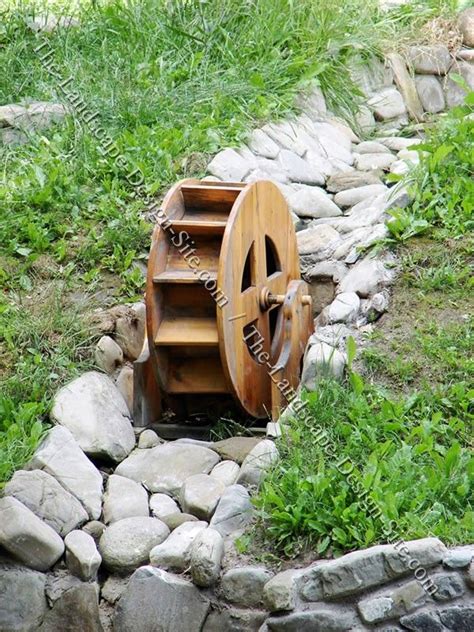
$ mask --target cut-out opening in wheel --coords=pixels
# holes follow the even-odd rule
[[[254,258],[253,254],[254,246],[254,242],[252,242],[247,254],[242,274],[241,287],[241,292],[243,292],[249,288],[255,285],[255,281]]]
[[[269,277],[276,272],[281,270],[281,265],[276,247],[272,239],[267,235],[265,237],[265,245],[266,267],[266,271],[267,277]]]

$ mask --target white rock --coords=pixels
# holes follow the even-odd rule
[[[443,85],[446,98],[446,103],[449,108],[455,107],[464,104],[466,95],[470,91],[474,91],[474,64],[462,61],[454,63],[445,79]],[[458,84],[455,79],[456,79],[455,75],[461,76],[467,88]]]
[[[203,520],[209,520],[213,514],[219,500],[225,489],[225,485],[220,481],[206,474],[197,474],[187,478],[181,490],[181,506],[184,512],[190,513]]]
[[[368,104],[373,111],[376,119],[383,121],[393,119],[406,114],[406,106],[400,93],[395,87],[389,87],[381,90],[368,100]]]
[[[176,528],[164,542],[154,547],[150,552],[150,563],[155,566],[168,570],[183,571],[189,566],[191,550],[191,546],[198,535],[208,526],[207,522],[201,521],[195,522],[186,522]]]
[[[301,94],[297,97],[296,102],[303,112],[310,118],[318,119],[321,115],[326,114],[327,108],[324,96],[320,88],[316,86],[311,89],[312,92]]]
[[[121,394],[127,405],[128,410],[131,416],[133,411],[133,387],[134,373],[132,368],[127,366],[122,367],[116,380],[116,384],[117,388]]]
[[[342,191],[336,194],[334,198],[335,203],[342,207],[350,207],[355,205],[364,200],[373,198],[389,190],[384,184],[372,184]]]
[[[291,150],[300,156],[304,155],[307,149],[305,145],[298,138],[294,130],[294,123],[287,121],[276,123],[270,123],[263,126],[262,130],[280,146],[285,149]]]
[[[74,530],[67,535],[64,541],[66,552],[66,563],[70,572],[84,581],[95,580],[102,559],[96,547],[94,539],[88,534],[83,531],[78,530]]]
[[[440,44],[435,45],[417,46],[410,47],[408,51],[410,62],[415,72],[419,74],[438,75],[445,75],[448,71],[452,63],[452,59],[447,46]]]
[[[301,255],[314,253],[323,250],[331,245],[336,243],[340,238],[339,233],[333,227],[326,225],[322,225],[308,228],[297,233],[297,237],[298,251]]]
[[[421,139],[417,138],[407,138],[399,136],[392,136],[388,137],[381,137],[377,139],[380,143],[384,144],[388,148],[393,151],[399,151],[403,149],[411,148],[409,147],[422,143]]]
[[[28,131],[45,129],[51,126],[51,124],[61,121],[67,114],[66,108],[61,104],[42,102],[32,102],[23,105],[15,104],[11,104],[0,106],[0,127],[7,126]]]
[[[263,592],[263,599],[265,607],[272,612],[293,610],[296,605],[297,581],[301,573],[298,569],[288,569],[277,574],[265,584]]]
[[[281,437],[283,433],[282,431],[282,427],[279,421],[275,422],[268,422],[266,428],[266,437],[275,439]]]
[[[334,193],[363,186],[377,184],[381,186],[382,182],[376,173],[354,171],[347,173],[342,173],[336,174],[330,177],[327,183],[327,189]]]
[[[442,111],[445,109],[446,105],[445,99],[441,84],[436,77],[428,75],[420,75],[415,77],[415,82],[419,98],[425,112],[432,113],[437,113]]]
[[[269,159],[274,159],[279,155],[280,148],[264,131],[257,129],[252,132],[249,141],[249,148],[253,153]]]
[[[79,501],[70,493],[51,475],[41,470],[26,471],[22,470],[15,472],[12,478],[5,486],[4,495],[14,497],[63,537],[69,532],[88,520],[88,514]]]
[[[224,538],[248,525],[253,518],[254,510],[248,491],[241,485],[236,485],[238,484],[227,487],[220,500],[213,516],[210,522],[210,526],[218,531]]]
[[[321,321],[325,324],[333,324],[341,322],[351,322],[356,319],[360,306],[360,300],[357,294],[353,292],[343,292],[345,293],[338,294],[332,303],[323,310],[321,317]]]
[[[351,149],[351,142],[350,138],[333,124],[326,122],[317,122],[313,124],[314,136],[319,142],[321,155],[330,159],[337,159],[352,166],[353,160]]]
[[[67,428],[73,435],[84,452],[93,456],[108,457],[115,461],[119,461],[126,457],[133,448],[135,443],[134,432],[130,421],[128,408],[122,396],[110,378],[97,372],[92,371],[84,374],[63,387],[55,396],[51,416],[55,422]]]
[[[387,237],[389,233],[388,229],[385,223],[379,223],[372,226],[368,231],[367,227],[353,231],[349,236],[358,233],[357,239],[352,238],[352,244],[350,248],[347,248],[348,243],[345,244],[345,251],[343,255],[337,248],[334,254],[343,256],[345,263],[352,264],[357,261],[364,250],[375,243]]]
[[[317,342],[310,347],[305,356],[302,374],[301,383],[303,387],[310,391],[315,391],[318,379],[329,377],[342,378],[346,362],[346,356],[337,349],[323,342]]]
[[[262,567],[244,566],[243,567],[233,568],[227,571],[223,576],[221,582],[221,587],[224,597],[229,601],[247,607],[259,606],[263,600],[263,592],[264,586],[273,576],[272,572]]]
[[[155,447],[163,442],[161,440],[158,436],[153,430],[149,429],[145,429],[139,436],[138,444],[138,448],[143,449],[147,449]]]
[[[371,110],[366,105],[361,105],[359,110],[355,116],[355,121],[358,126],[362,132],[370,132],[375,129],[376,124],[375,119]]]
[[[277,448],[274,442],[268,439],[264,439],[255,446],[246,457],[242,464],[240,474],[237,483],[248,486],[258,486],[262,479],[265,473],[272,465],[278,461],[279,453]]]
[[[415,165],[409,161],[401,160],[397,160],[390,166],[390,173],[397,175],[404,175],[410,172],[410,171]]]
[[[316,187],[304,186],[300,186],[294,193],[289,196],[288,201],[291,210],[301,217],[319,218],[326,217],[333,217],[342,215],[340,208],[334,203],[323,189]]]
[[[385,145],[379,142],[375,141],[364,141],[356,145],[355,150],[356,153],[361,154],[390,153],[390,151]]]
[[[282,149],[278,158],[278,162],[281,169],[287,173],[289,178],[293,182],[302,183],[310,185],[323,185],[325,181],[324,175],[319,171],[315,167],[293,152],[289,150]]]
[[[125,574],[131,572],[140,566],[148,562],[150,551],[156,546],[160,544],[168,537],[170,532],[167,526],[161,521],[155,518],[145,517],[133,517],[123,519],[113,523],[107,527],[100,539],[99,548],[104,564],[110,571]]]
[[[362,171],[370,171],[376,169],[388,170],[390,166],[397,159],[391,154],[376,153],[374,154],[362,154],[355,158],[355,162],[356,168]]]
[[[151,492],[162,492],[178,498],[180,491],[185,480],[195,474],[208,474],[220,460],[219,456],[213,451],[207,448],[196,445],[184,443],[168,443],[146,450],[136,450],[116,468],[115,473],[143,483]]]
[[[45,15],[37,15],[33,18],[27,19],[27,24],[30,29],[35,32],[51,33],[58,28],[80,27],[80,21],[76,18],[66,15],[57,17],[49,13]]]
[[[27,566],[35,570],[46,571],[61,557],[64,551],[64,545],[62,539],[54,530],[41,520],[31,511],[14,497],[7,496],[0,499],[0,545]]]
[[[397,153],[397,157],[401,160],[406,160],[404,161],[410,162],[414,164],[418,164],[420,160],[420,154],[418,151],[414,150],[402,149]]]
[[[224,542],[220,533],[213,528],[207,528],[198,533],[191,545],[190,550],[190,570],[192,579],[195,584],[201,587],[209,587],[216,583],[219,577],[224,550]]]
[[[114,474],[108,476],[106,493],[104,495],[103,514],[104,522],[107,524],[126,518],[137,516],[149,516],[148,497],[146,490],[138,483],[128,478]]]
[[[160,493],[152,494],[149,502],[151,511],[153,516],[162,520],[165,521],[166,518],[176,513],[180,513],[180,509],[178,505],[170,496]]]
[[[389,284],[393,277],[393,273],[386,268],[383,261],[370,258],[365,258],[354,266],[341,282],[338,289],[339,292],[355,292],[361,297],[366,297],[379,291],[383,286]]]
[[[242,181],[249,172],[251,167],[234,149],[225,149],[216,155],[208,166],[208,172],[224,181]]]
[[[104,336],[98,341],[95,352],[95,356],[96,364],[108,374],[112,374],[123,362],[123,352],[119,345],[109,336]]]
[[[80,448],[70,431],[61,426],[56,426],[50,430],[36,451],[29,465],[29,469],[40,469],[55,477],[59,483],[79,500],[87,511],[91,519],[98,519],[101,513],[102,487],[102,476]]]
[[[463,9],[458,16],[458,27],[461,33],[462,37],[463,45],[474,48],[474,7]]]
[[[210,474],[211,477],[219,481],[226,487],[235,484],[237,480],[240,470],[239,465],[233,461],[229,460],[224,460],[217,464],[213,469]]]
[[[144,303],[139,302],[132,305],[130,309],[124,314],[117,318],[115,326],[116,332],[116,340],[122,349],[125,356],[131,360],[136,360],[139,356],[143,348],[145,333],[145,327],[146,311]]]

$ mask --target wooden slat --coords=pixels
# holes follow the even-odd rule
[[[218,211],[227,214],[229,213],[236,199],[240,192],[240,189],[235,187],[215,186],[203,184],[199,185],[184,185],[181,187],[184,203],[186,209],[205,209],[208,211]]]
[[[162,322],[155,338],[155,344],[159,346],[218,346],[218,340],[217,327],[215,317],[198,317],[187,316],[175,319],[165,318]]]
[[[168,378],[168,385],[167,392],[171,394],[224,394],[229,392],[224,376],[221,363],[219,357],[206,357],[202,358],[186,358],[170,359]]]
[[[166,284],[202,284],[202,282],[199,278],[198,273],[194,274],[193,270],[189,269],[171,270],[166,270],[153,277],[153,282],[157,284],[165,283]],[[217,271],[210,271],[210,280],[217,280]]]
[[[197,215],[190,215],[185,215],[184,219],[174,221],[170,224],[176,232],[185,231],[192,235],[221,235],[224,233],[227,222],[224,220],[203,220]]]

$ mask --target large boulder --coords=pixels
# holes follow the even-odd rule
[[[98,602],[98,589],[96,585],[87,583],[82,583],[65,591],[55,602],[52,609],[47,613],[41,626],[38,628],[38,632],[79,632],[104,632],[100,620]]]
[[[163,570],[148,566],[144,566],[136,571],[132,576],[117,606],[114,627],[115,632],[129,632],[133,630],[147,631],[160,630],[160,632],[200,632],[204,623],[210,606],[209,601],[192,583]]]
[[[12,566],[0,565],[0,629],[4,632],[36,632],[47,610],[47,604],[45,594],[45,575],[21,566]]]
[[[183,485],[181,492],[181,506],[184,512],[190,513],[203,520],[209,520],[212,516],[219,500],[225,489],[225,484],[207,474],[197,474],[187,478]]]
[[[105,375],[97,372],[91,371],[74,380],[62,388],[55,397],[51,414],[52,418],[59,424],[69,429],[86,454],[97,457],[106,457],[118,462],[124,459],[128,455],[135,445],[135,438],[127,405],[121,394],[111,379]]]
[[[0,545],[30,568],[41,571],[47,570],[57,562],[64,552],[64,544],[60,536],[25,506],[15,498],[6,496],[0,499]]]
[[[148,562],[150,551],[165,540],[170,533],[168,527],[159,519],[147,517],[134,517],[123,519],[113,523],[105,530],[99,541],[99,549],[105,566],[110,570],[119,574],[128,574],[143,564]]]
[[[162,492],[178,498],[183,484],[188,477],[197,474],[208,474],[220,459],[216,452],[204,447],[183,443],[169,443],[147,450],[138,450],[129,455],[117,468],[115,473],[142,483],[152,492]]]
[[[27,507],[60,535],[64,537],[69,532],[88,520],[88,514],[79,501],[70,493],[52,476],[46,472],[41,470],[26,471],[22,470],[15,472],[13,477],[6,485],[4,491],[5,495],[14,497]]]
[[[102,476],[80,448],[69,430],[61,426],[51,429],[36,451],[28,467],[32,469],[41,469],[55,477],[61,485],[74,495],[82,504],[92,519],[98,519],[101,513],[102,489]]]

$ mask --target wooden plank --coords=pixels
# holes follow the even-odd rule
[[[235,187],[220,186],[218,187],[203,184],[197,185],[182,185],[181,192],[183,196],[184,205],[186,209],[204,209],[207,211],[217,211],[227,215],[229,214],[236,199],[240,193],[240,189]]]
[[[198,272],[194,273],[193,270],[188,268],[189,269],[173,270],[167,270],[153,277],[153,282],[157,284],[163,283],[168,284],[202,284],[203,282],[199,279]],[[217,271],[209,271],[209,280],[217,280]]]
[[[178,318],[166,318],[162,321],[155,340],[155,344],[161,346],[218,346],[218,340],[217,327],[215,317],[201,317],[185,316]]]
[[[192,235],[223,235],[227,224],[226,220],[201,219],[201,215],[195,214],[186,214],[182,220],[177,220],[172,222],[171,225],[176,232],[185,231]]]
[[[219,357],[205,357],[201,358],[180,358],[170,359],[168,378],[168,386],[167,391],[171,394],[227,394],[229,390],[223,372],[221,363]]]

